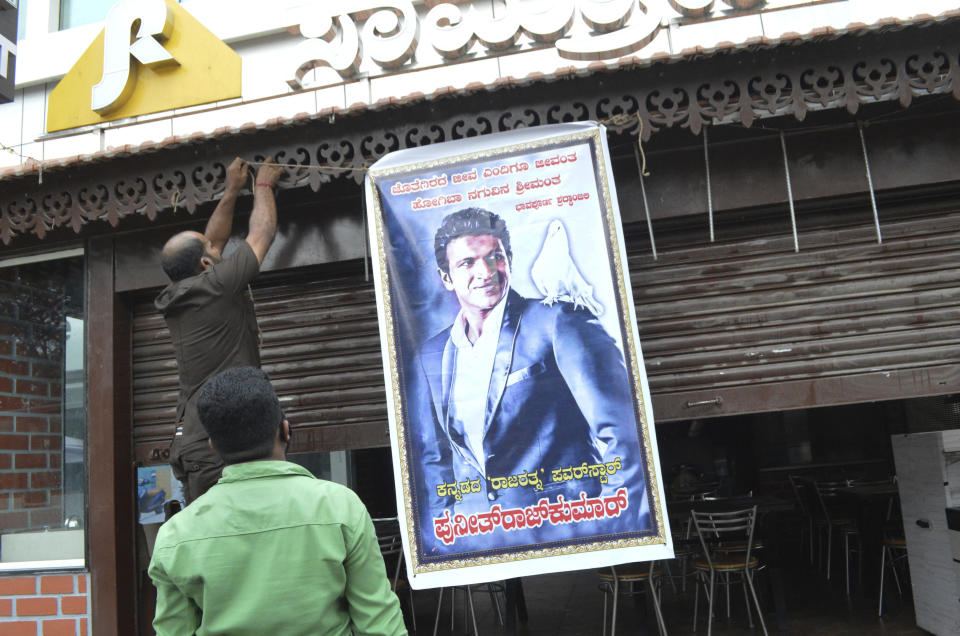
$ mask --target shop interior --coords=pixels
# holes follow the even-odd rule
[[[700,501],[711,503],[752,499],[761,503],[755,530],[759,568],[754,577],[767,633],[927,633],[916,626],[911,581],[905,550],[887,552],[884,567],[884,598],[880,607],[881,554],[885,540],[903,536],[903,518],[895,480],[896,468],[891,437],[960,428],[960,396],[938,396],[716,418],[666,422],[656,425],[661,469],[673,537],[679,558],[657,565],[655,578],[667,632],[691,630],[694,602],[700,606],[696,632],[707,631],[704,592],[697,599],[691,542],[685,513]],[[604,594],[604,579],[592,570],[522,578],[525,616],[509,627],[502,585],[483,585],[446,592],[438,607],[438,590],[408,591],[401,566],[397,590],[412,634],[415,619],[417,632],[460,633],[488,633],[547,634],[597,634],[610,620],[609,594]],[[855,523],[862,523],[856,544],[846,551],[838,535],[833,536],[832,564],[827,578],[822,513],[806,510],[791,482],[869,484],[883,495],[858,501],[851,497],[837,503]],[[389,448],[375,448],[343,452],[346,469],[340,473],[358,493],[376,520],[396,515]],[[621,590],[616,629],[624,633],[657,633],[657,620],[649,592],[642,582]],[[754,609],[747,615],[745,590],[736,584],[729,589],[730,599],[720,592],[711,630],[719,634],[763,633]],[[294,454],[291,459],[321,473],[330,471],[330,458],[321,454]],[[388,557],[388,574],[394,575],[397,561]],[[851,573],[848,583],[845,565],[849,559]],[[877,485],[890,482],[894,491]],[[808,528],[815,529],[812,545]]]

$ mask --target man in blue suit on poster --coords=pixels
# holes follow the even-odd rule
[[[509,232],[502,218],[486,209],[467,208],[446,216],[435,236],[435,255],[442,285],[457,296],[461,308],[451,327],[428,339],[421,347],[420,358],[426,388],[413,434],[419,448],[423,490],[418,502],[424,551],[436,555],[520,545],[538,545],[579,536],[614,538],[620,533],[650,530],[649,511],[631,391],[622,352],[591,311],[569,302],[525,298],[510,288],[512,257]],[[489,532],[490,510],[498,505],[496,521],[501,521],[499,512],[536,506],[540,500],[573,502],[613,497],[625,487],[629,505],[617,514],[584,523],[546,522],[514,532]],[[487,521],[488,532],[439,542],[434,520],[446,515],[479,516]]]

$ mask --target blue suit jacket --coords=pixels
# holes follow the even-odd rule
[[[431,518],[447,507],[468,513],[487,510],[496,502],[506,509],[532,505],[545,496],[552,502],[562,493],[567,501],[578,499],[582,490],[589,497],[614,494],[621,485],[629,486],[630,508],[616,523],[608,522],[601,528],[608,533],[647,529],[649,525],[642,466],[637,437],[637,426],[627,372],[619,348],[592,313],[564,302],[548,305],[509,291],[487,396],[483,443],[486,460],[486,477],[466,443],[464,432],[449,417],[448,403],[451,393],[457,348],[450,340],[450,327],[425,342],[421,349],[421,362],[427,388],[416,428],[426,492],[419,502],[424,535],[432,532]],[[605,486],[594,478],[555,482],[550,478],[555,469],[614,461],[618,457],[623,468],[607,478]],[[490,478],[511,476],[538,472],[543,491],[528,487],[494,488]],[[437,495],[436,484],[479,480],[482,490],[463,494],[460,500]],[[563,533],[538,533],[538,541],[566,538],[573,529],[565,529]]]

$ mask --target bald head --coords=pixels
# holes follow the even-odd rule
[[[170,238],[163,247],[161,254],[161,263],[164,271],[172,281],[178,281],[198,273],[202,270],[201,259],[205,254],[205,237],[197,231],[183,231]]]

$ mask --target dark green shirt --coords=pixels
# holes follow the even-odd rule
[[[315,635],[334,636],[354,634],[385,635],[406,634],[398,599],[390,588],[372,522],[360,499],[347,487],[315,478],[304,468],[285,461],[256,461],[226,466],[219,482],[160,528],[148,571],[157,589],[157,607],[153,625],[158,636],[211,635]]]
[[[226,369],[244,366],[260,367],[258,326],[248,285],[259,273],[259,263],[250,245],[242,240],[239,246],[221,262],[196,275],[167,285],[154,304],[164,317],[174,346],[178,369],[180,390],[176,423],[183,426],[184,443],[206,439],[207,435],[199,421],[195,404],[199,389],[206,380]]]

